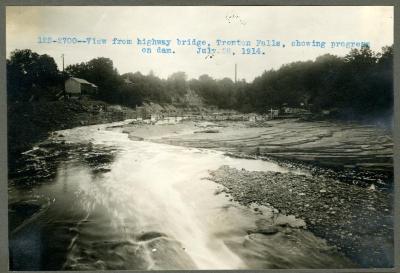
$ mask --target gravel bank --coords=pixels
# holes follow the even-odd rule
[[[362,267],[393,267],[393,217],[392,196],[387,193],[346,184],[321,176],[308,176],[289,173],[261,172],[252,172],[223,166],[217,170],[210,172],[210,179],[226,187],[224,191],[232,196],[233,200],[248,206],[254,203],[264,205],[271,205],[284,214],[290,214],[305,220],[308,228],[316,235],[325,239]]]

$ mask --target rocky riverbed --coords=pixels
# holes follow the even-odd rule
[[[210,179],[224,186],[218,193],[224,193],[231,196],[233,201],[249,206],[253,204],[272,206],[284,214],[291,214],[305,220],[307,226],[314,234],[325,239],[363,267],[388,267],[393,266],[393,204],[392,196],[376,190],[362,188],[357,186],[345,184],[336,180],[318,176],[301,175],[292,173],[262,172],[254,172],[234,169],[227,166],[223,166],[217,170],[210,172]]]
[[[362,125],[355,123],[332,122],[324,121],[306,122],[298,120],[270,120],[262,123],[248,122],[219,122],[206,124],[208,131],[204,130],[194,135],[188,135],[164,138],[164,141],[174,144],[193,146],[201,146],[205,148],[224,148],[228,150],[240,151],[253,154],[268,155],[273,157],[307,162],[330,167],[341,167],[349,169],[362,169],[389,172],[393,171],[393,163],[392,159],[393,145],[391,134],[385,129],[370,125]],[[211,129],[214,134],[209,134]]]
[[[309,122],[293,120],[271,120],[260,123],[250,122],[231,122],[227,121],[187,123],[175,125],[164,125],[172,134],[163,134],[164,128],[155,128],[150,126],[138,128],[133,125],[128,125],[124,130],[132,136],[139,136],[145,139],[149,138],[157,142],[182,146],[220,150],[234,156],[249,156],[271,160],[287,165],[298,165],[302,168],[306,168],[315,174],[324,174],[325,176],[338,178],[346,183],[367,187],[372,185],[391,191],[393,183],[393,140],[390,132],[386,129],[370,125],[363,125],[355,123],[331,122],[325,121]],[[154,130],[160,134],[157,138],[148,135],[149,130],[154,136]]]

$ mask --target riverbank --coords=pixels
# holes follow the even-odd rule
[[[166,105],[162,106],[158,104],[148,103],[134,109],[127,107],[116,105],[111,105],[102,101],[89,100],[85,99],[80,100],[72,99],[70,100],[62,101],[14,102],[8,106],[8,156],[9,168],[13,168],[21,153],[32,148],[34,144],[44,140],[54,131],[72,128],[80,126],[100,124],[115,122],[133,118],[148,119],[154,114],[158,117],[162,115],[166,116],[170,114],[175,116],[200,111],[207,112],[212,111],[206,108],[202,109],[194,107],[182,107],[178,108],[172,105]]]
[[[67,101],[52,101],[24,103],[14,103],[8,107],[8,141],[9,167],[12,168],[15,162],[22,152],[31,149],[33,144],[46,139],[52,131],[88,125],[120,121],[130,117],[135,111],[129,108],[117,108],[100,101],[78,100],[69,100]]]
[[[393,258],[393,196],[376,190],[372,190],[342,183],[336,180],[318,176],[309,176],[290,173],[266,172],[253,172],[242,169],[238,170],[227,166],[223,166],[218,169],[210,172],[209,179],[224,186],[220,192],[230,195],[234,201],[247,206],[255,204],[271,206],[277,209],[282,214],[294,215],[299,218],[305,220],[308,229],[318,236],[327,240],[329,244],[335,247],[362,267],[392,267],[394,262]]]

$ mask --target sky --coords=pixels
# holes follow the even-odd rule
[[[54,58],[60,70],[62,69],[62,54],[64,54],[65,66],[90,60],[97,57],[106,57],[112,60],[119,73],[134,72],[138,71],[147,75],[151,70],[157,77],[166,78],[176,71],[183,71],[192,79],[204,74],[220,79],[225,77],[234,78],[234,68],[236,63],[238,79],[245,79],[250,82],[266,70],[276,69],[289,62],[312,60],[321,55],[328,53],[344,57],[351,48],[331,48],[330,42],[352,41],[369,42],[371,49],[379,52],[382,47],[393,44],[393,8],[389,6],[344,6],[340,7],[328,6],[254,6],[247,6],[148,7],[144,6],[108,7],[89,6],[85,7],[75,7],[15,6],[6,8],[6,49],[8,58],[13,50],[28,48],[40,54],[48,54]],[[227,40],[248,40],[252,43],[250,47],[256,48],[256,40],[280,41],[280,46],[272,47],[260,47],[259,54],[241,54],[243,46],[230,46],[230,52],[222,51],[224,47],[216,47],[216,39]],[[61,37],[76,37],[80,39],[90,37],[107,39],[107,45],[39,43],[39,37],[50,37],[54,39]],[[158,46],[151,47],[152,54],[142,53],[142,48],[136,45],[137,38],[146,39],[171,40],[171,50],[176,53],[162,54],[155,52]],[[228,54],[197,54],[197,46],[176,46],[176,38],[205,40],[211,47]],[[296,41],[323,41],[327,43],[325,48],[315,47],[293,47],[291,42]],[[134,45],[111,45],[112,38],[131,39]]]

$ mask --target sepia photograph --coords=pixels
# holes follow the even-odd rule
[[[6,47],[8,244],[9,271],[196,270],[345,269],[395,268],[394,97],[393,47],[394,43],[394,6],[69,6],[5,6]]]

